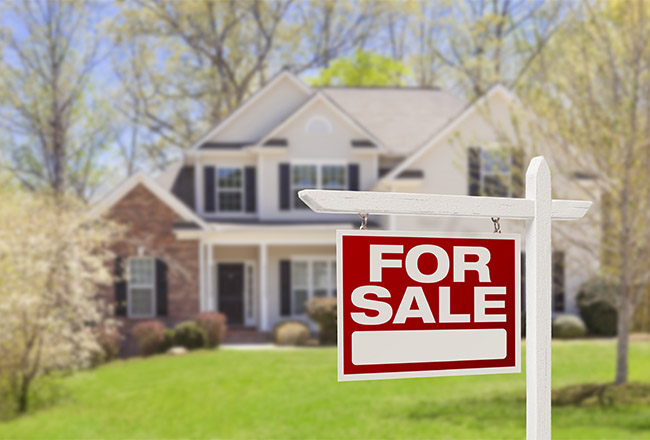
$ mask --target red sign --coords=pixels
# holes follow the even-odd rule
[[[505,234],[474,234],[355,231],[337,231],[338,298],[338,367],[339,381],[520,372],[520,250],[519,235]]]

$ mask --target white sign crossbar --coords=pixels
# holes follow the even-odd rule
[[[299,196],[313,211],[321,213],[360,213],[376,215],[407,215],[430,216],[475,217],[499,217],[503,219],[513,219],[528,220],[534,217],[534,201],[529,199],[427,194],[360,191],[315,190],[301,190]],[[551,208],[551,220],[576,220],[582,218],[592,205],[592,201],[553,200]]]

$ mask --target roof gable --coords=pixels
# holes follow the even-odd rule
[[[497,96],[512,104],[517,103],[514,94],[502,85],[496,85],[490,89],[487,93],[466,107],[454,117],[449,120],[444,126],[422,145],[407,157],[384,177],[379,181],[384,181],[396,179],[400,174],[413,165],[426,153],[434,147],[440,142],[453,134],[461,125],[465,121],[472,116],[478,114],[481,108]]]
[[[320,90],[366,128],[390,150],[399,155],[408,155],[428,140],[467,105],[466,101],[447,91],[435,89],[378,87],[327,87]]]
[[[313,91],[289,71],[282,71],[235,110],[198,140],[190,149],[197,150],[205,143],[218,144],[238,144],[242,145],[255,143],[265,133],[280,122],[306,101]]]
[[[276,138],[283,138],[283,132],[300,119],[304,115],[318,107],[323,107],[331,114],[339,119],[357,133],[359,137],[351,141],[351,147],[362,148],[377,147],[385,150],[385,146],[369,131],[355,119],[323,93],[319,91],[312,95],[310,99],[297,109],[283,121],[264,136],[259,143],[263,145]]]
[[[124,181],[93,206],[90,211],[90,216],[99,216],[103,214],[116,204],[132,191],[136,186],[141,184],[160,200],[176,213],[184,220],[198,224],[203,229],[207,229],[208,225],[182,202],[180,200],[149,177],[139,171]]]

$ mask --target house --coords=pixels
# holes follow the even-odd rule
[[[129,270],[128,282],[118,282],[107,296],[116,303],[116,314],[129,325],[144,319],[158,318],[170,325],[205,311],[217,310],[227,315],[230,328],[239,329],[240,337],[250,340],[263,338],[283,319],[304,319],[305,302],[316,296],[335,296],[335,230],[360,226],[358,216],[314,214],[296,195],[303,188],[511,196],[520,196],[525,162],[520,150],[507,148],[504,139],[512,129],[513,95],[499,85],[471,104],[444,90],[409,88],[310,88],[289,72],[283,72],[184,152],[183,160],[155,178],[139,173],[126,180],[98,203],[93,212],[107,215],[128,226],[127,239],[115,246],[117,274]],[[560,240],[554,245],[554,312],[576,312],[575,293],[596,267],[580,249],[563,246]],[[492,222],[478,219],[370,216],[369,228],[400,230],[492,231]],[[523,232],[522,222],[504,221],[501,228],[507,232]]]

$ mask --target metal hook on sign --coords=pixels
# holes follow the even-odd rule
[[[499,233],[500,235],[501,231],[500,219],[498,216],[497,218],[491,217],[494,227],[494,233]]]
[[[359,216],[361,219],[361,224],[359,229],[362,230],[366,230],[367,228],[367,226],[368,214],[361,214],[360,212]]]

